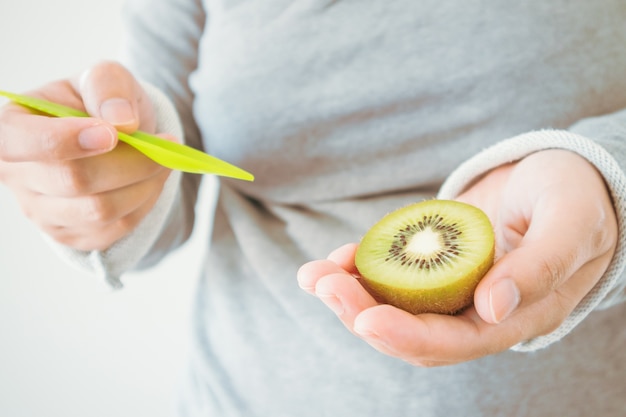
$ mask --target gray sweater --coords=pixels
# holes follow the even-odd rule
[[[408,203],[437,195],[451,199],[475,178],[491,168],[547,148],[568,148],[592,161],[607,180],[621,225],[626,217],[626,5],[622,0],[526,2],[441,1],[270,0],[266,1],[131,0],[124,11],[128,26],[125,63],[146,82],[159,116],[160,128],[183,136],[187,142],[255,173],[255,183],[221,179],[217,212],[193,311],[194,331],[188,378],[181,391],[180,416],[555,416],[622,416],[626,411],[624,297],[624,231],[608,272],[565,322],[551,334],[521,343],[509,351],[451,367],[420,369],[379,353],[349,333],[325,306],[299,289],[294,275],[301,264],[327,255],[330,250],[357,239],[383,214]],[[119,286],[124,270],[151,266],[188,237],[196,216],[208,215],[203,207],[194,207],[200,177],[173,173],[155,209],[133,233],[105,252],[84,253],[57,246],[67,259]]]

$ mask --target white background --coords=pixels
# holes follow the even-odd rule
[[[111,293],[92,278],[67,266],[51,252],[34,227],[22,217],[19,207],[7,188],[0,186],[0,417],[169,417],[177,380],[184,365],[184,354],[187,343],[187,319],[192,286],[198,271],[204,233],[197,231],[190,243],[157,268],[127,277],[125,290]],[[97,1],[93,0],[0,0],[0,89],[21,92],[74,73],[103,58],[115,58],[121,41],[120,33],[122,0]]]

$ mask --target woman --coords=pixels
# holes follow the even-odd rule
[[[65,257],[118,286],[125,270],[150,266],[183,241],[192,228],[199,177],[166,171],[116,140],[115,131],[151,130],[200,148],[256,174],[255,183],[221,179],[218,210],[194,307],[194,339],[188,378],[181,390],[180,416],[461,415],[593,415],[616,416],[624,412],[622,376],[626,367],[623,293],[623,234],[618,227],[625,215],[626,90],[625,9],[621,1],[525,3],[513,2],[373,2],[331,1],[215,2],[195,0],[166,0],[156,3],[132,0],[125,10],[128,26],[124,64],[100,63],[77,77],[52,83],[30,93],[88,110],[91,119],[51,119],[35,116],[16,106],[5,105],[0,116],[0,178],[14,192],[28,216],[50,236]],[[375,302],[354,277],[354,242],[387,211],[434,196],[463,200],[484,209],[497,233],[497,262],[478,287],[473,306],[458,316],[414,315]]]

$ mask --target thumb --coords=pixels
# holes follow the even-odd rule
[[[530,305],[546,298],[558,288],[589,260],[585,248],[588,236],[578,236],[584,228],[565,225],[566,220],[555,220],[545,228],[537,224],[532,225],[518,247],[500,258],[477,287],[474,298],[475,308],[484,321],[495,324],[501,322],[510,316],[516,309]],[[541,235],[534,232],[541,230]]]
[[[76,88],[80,93],[87,112],[92,116],[103,120],[109,123],[119,130],[128,133],[136,131],[140,125],[140,102],[149,100],[142,100],[142,91],[132,74],[120,64],[110,61],[106,61],[95,65],[82,73],[79,79],[75,80]]]

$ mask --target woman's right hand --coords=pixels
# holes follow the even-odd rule
[[[129,133],[139,129],[154,133],[156,122],[151,103],[138,82],[123,66],[113,62],[104,62],[91,67],[79,77],[51,83],[28,94],[83,110],[90,114],[90,118],[55,118],[38,115],[18,105],[10,103],[0,108],[0,181],[12,191],[26,216],[57,242],[81,250],[104,250],[131,231],[153,207],[157,200],[170,171],[157,164],[124,143],[118,143],[116,129]]]

